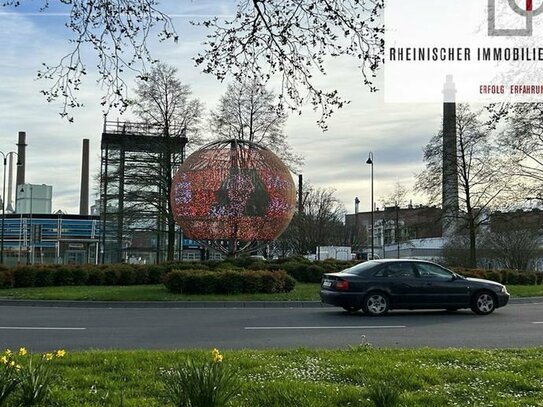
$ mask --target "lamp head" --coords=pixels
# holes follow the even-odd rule
[[[371,152],[369,152],[368,158],[366,162],[366,164],[373,164],[373,153]]]

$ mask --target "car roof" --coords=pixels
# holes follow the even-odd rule
[[[377,263],[385,263],[404,262],[420,262],[436,264],[434,262],[426,260],[419,259],[407,258],[403,259],[401,258],[399,259],[380,259],[370,260],[368,261],[373,261]]]

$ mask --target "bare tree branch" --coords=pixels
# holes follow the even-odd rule
[[[204,72],[211,73],[221,80],[231,75],[238,81],[247,78],[265,84],[278,75],[282,83],[280,104],[298,112],[307,100],[322,114],[317,124],[325,130],[327,120],[336,108],[341,108],[347,101],[341,98],[336,90],[323,91],[315,84],[314,71],[326,75],[326,57],[348,56],[356,58],[359,62],[363,81],[370,91],[376,91],[374,80],[377,70],[383,62],[384,46],[384,27],[381,16],[385,0],[331,0],[319,1],[297,0],[267,1],[259,0],[244,0],[239,3],[236,17],[230,21],[221,21],[217,18],[197,24],[211,29],[206,46],[206,50],[195,58],[196,63],[203,66]]]
[[[156,61],[152,56],[147,44],[152,29],[156,26],[160,27],[158,35],[160,40],[172,39],[177,42],[178,38],[170,18],[157,8],[158,0],[42,0],[41,11],[47,10],[52,2],[67,6],[69,17],[66,27],[74,34],[71,39],[72,49],[56,64],[43,63],[43,68],[38,73],[38,78],[49,80],[52,86],[41,91],[49,103],[60,99],[62,103],[61,116],[73,122],[73,118],[69,113],[70,109],[83,106],[76,96],[83,79],[89,70],[81,54],[90,47],[98,57],[97,67],[99,76],[98,83],[104,90],[101,103],[107,111],[113,107],[124,111],[127,106],[127,87],[123,78],[125,70],[136,72],[140,78],[145,79],[147,68]],[[16,7],[23,3],[27,4],[29,0],[5,0],[1,5]]]

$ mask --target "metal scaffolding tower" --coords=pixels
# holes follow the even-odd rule
[[[166,259],[166,245],[172,242],[167,240],[167,230],[173,226],[173,219],[169,213],[169,194],[173,173],[183,161],[187,140],[184,129],[167,129],[163,126],[105,120],[103,130],[101,144],[100,197],[100,218],[102,223],[101,250],[101,263],[125,261],[129,255],[143,256],[149,262],[157,263]]]

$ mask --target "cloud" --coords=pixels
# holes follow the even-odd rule
[[[384,105],[382,93],[371,94],[362,82],[362,77],[355,62],[344,60],[329,60],[328,75],[316,79],[328,89],[336,89],[352,102],[335,113],[329,122],[329,131],[323,134],[314,122],[320,117],[309,108],[304,108],[303,115],[291,114],[287,122],[286,131],[295,152],[305,156],[304,177],[318,187],[334,187],[338,198],[351,210],[355,195],[361,199],[361,210],[369,210],[370,167],[364,163],[370,150],[374,153],[375,198],[392,193],[396,181],[409,188],[414,182],[413,174],[423,169],[422,148],[439,127],[441,112],[441,105]],[[69,48],[70,31],[58,24],[64,16],[48,17],[12,13],[0,15],[0,49],[3,55],[0,61],[0,122],[2,126],[0,137],[0,151],[15,149],[18,131],[27,131],[27,147],[26,182],[53,185],[53,210],[62,209],[74,214],[78,212],[82,138],[90,138],[91,176],[99,171],[100,142],[103,120],[100,102],[101,90],[95,83],[96,75],[91,54],[87,52],[89,75],[79,95],[86,107],[74,111],[75,123],[71,124],[59,118],[59,103],[47,104],[38,91],[48,84],[35,80],[36,72],[43,61],[56,62]],[[162,61],[178,67],[181,80],[192,87],[194,97],[198,98],[210,109],[214,108],[227,85],[203,73],[200,68],[196,68],[191,58],[201,51],[206,32],[189,24],[187,16],[194,17],[220,15],[232,15],[235,11],[234,2],[200,0],[196,2],[164,1],[163,8],[172,14],[181,38],[180,44],[150,40],[151,49]],[[113,110],[107,118],[125,120],[131,115],[120,116]],[[133,74],[127,77],[128,86],[133,86]],[[94,190],[89,201],[94,200]],[[91,180],[91,189],[96,184]]]

